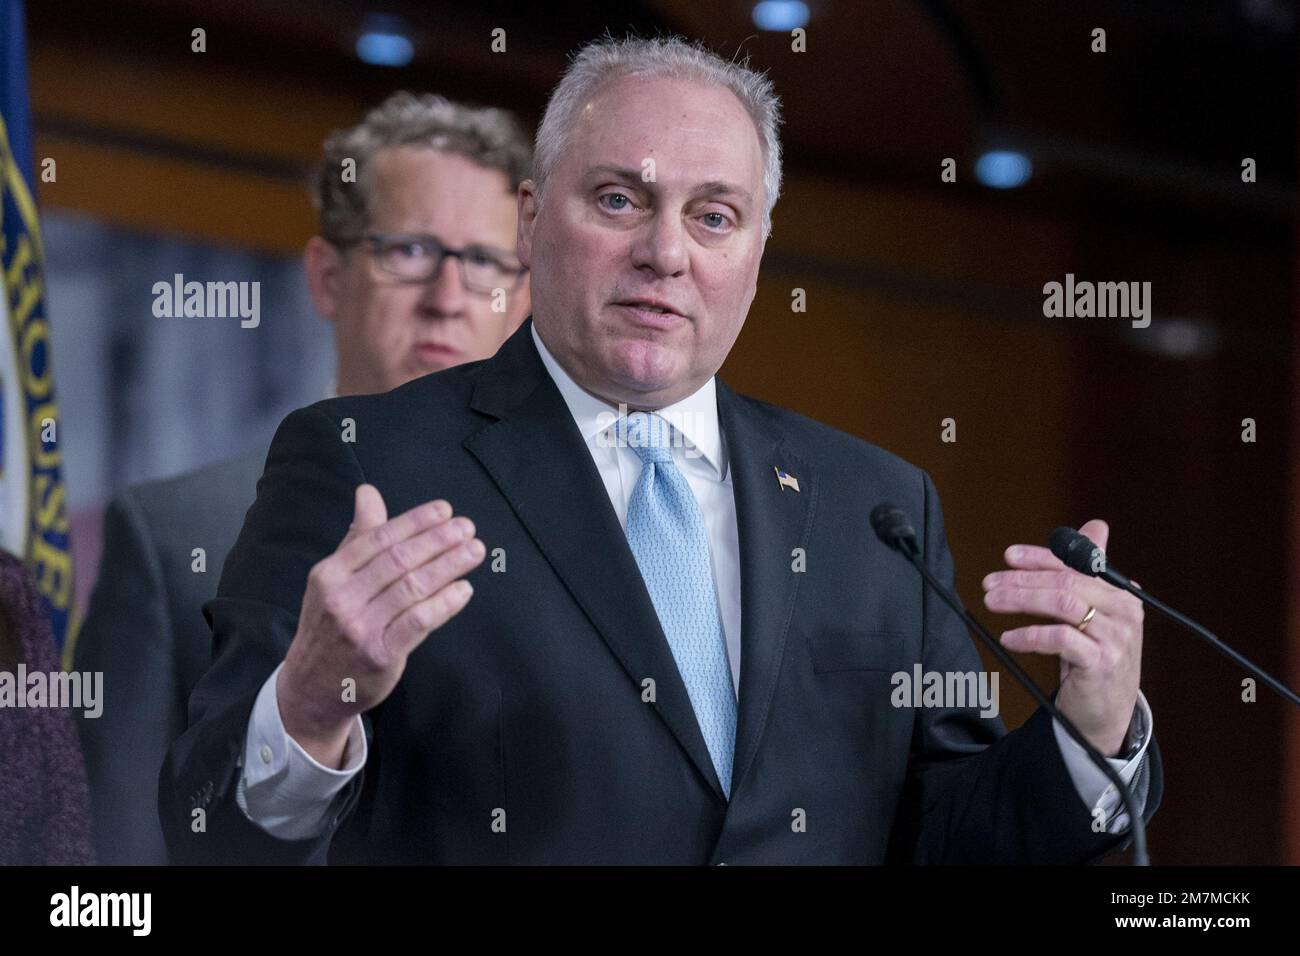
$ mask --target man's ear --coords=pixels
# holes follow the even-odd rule
[[[343,254],[331,243],[320,236],[312,236],[304,251],[304,265],[309,293],[316,309],[323,318],[333,323],[339,306],[339,293],[343,263]]]
[[[533,235],[539,208],[535,182],[529,178],[520,183],[517,194],[517,254],[523,266],[531,268]]]

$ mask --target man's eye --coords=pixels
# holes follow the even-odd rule
[[[499,266],[499,262],[490,254],[482,250],[471,249],[466,251],[465,257],[467,262],[473,265],[488,266]]]
[[[707,212],[704,216],[707,225],[715,229],[720,229],[726,227],[729,221],[724,213],[716,212]],[[711,217],[717,217],[712,220]]]
[[[628,208],[632,205],[630,198],[624,194],[620,193],[607,193],[599,197],[599,202],[606,202],[605,208],[615,211],[619,211]],[[609,201],[615,201],[616,199],[622,203],[615,205],[610,205]]]
[[[390,251],[407,258],[418,258],[427,256],[431,253],[429,249],[425,244],[417,242],[404,242],[397,243],[390,247]]]

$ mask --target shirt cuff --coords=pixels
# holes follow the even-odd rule
[[[350,730],[344,753],[345,764],[342,770],[327,767],[316,761],[285,731],[279,711],[276,684],[281,663],[270,676],[260,690],[251,715],[241,763],[242,769],[236,788],[236,801],[248,819],[272,835],[284,839],[302,839],[320,835],[324,830],[335,798],[363,766],[367,757],[367,746],[362,719],[358,714]]]
[[[1060,721],[1053,718],[1053,727],[1058,745],[1073,783],[1085,805],[1089,807],[1095,829],[1098,821],[1104,822],[1106,833],[1123,833],[1130,825],[1130,817],[1119,792],[1102,771],[1091,761],[1086,752],[1065,730]],[[1105,758],[1126,784],[1131,784],[1138,813],[1144,813],[1149,787],[1146,755],[1153,733],[1153,717],[1147,700],[1139,689],[1134,713],[1125,742],[1127,748],[1134,741],[1140,741],[1139,750],[1130,758]]]

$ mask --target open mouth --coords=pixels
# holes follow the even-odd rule
[[[640,302],[619,303],[618,307],[638,325],[652,328],[665,329],[673,328],[687,321],[686,317],[663,305]]]

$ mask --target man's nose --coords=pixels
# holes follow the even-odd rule
[[[634,265],[649,268],[664,277],[679,275],[686,270],[688,263],[685,230],[679,216],[658,215],[645,225],[633,249]]]
[[[455,315],[461,313],[467,305],[468,292],[464,285],[462,271],[459,261],[451,256],[446,256],[435,274],[423,284],[420,304],[425,310],[443,315]]]

